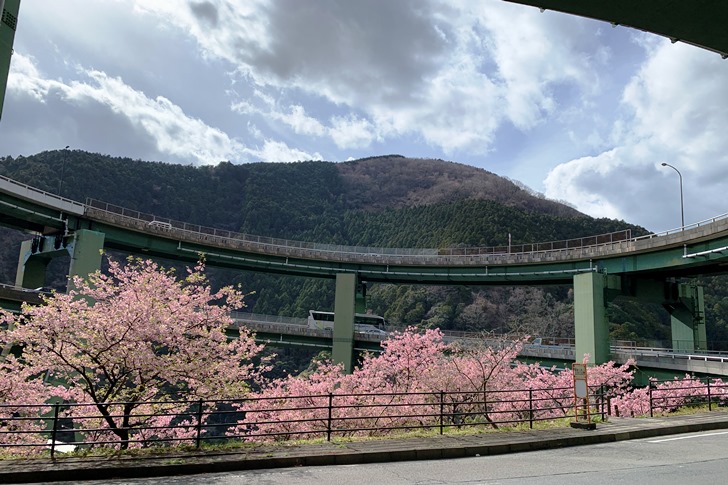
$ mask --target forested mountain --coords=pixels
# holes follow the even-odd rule
[[[512,244],[540,242],[601,234],[628,228],[638,235],[645,230],[621,221],[591,218],[564,204],[547,199],[514,182],[481,169],[441,160],[408,159],[394,154],[341,163],[321,162],[231,164],[225,161],[213,166],[193,167],[112,157],[75,150],[58,150],[26,157],[0,158],[0,174],[65,197],[81,201],[92,198],[173,219],[252,234],[325,243],[393,247],[434,247],[506,245],[510,234]],[[572,293],[569,287],[531,288],[445,287],[377,285],[370,290],[369,307],[399,325],[412,324],[464,330],[509,330],[526,327],[533,333],[563,336],[573,335]],[[333,309],[333,285],[332,281],[216,270],[213,278],[222,283],[242,283],[245,289],[256,292],[247,300],[253,312],[305,317],[309,309]],[[669,335],[669,319],[662,309],[622,304],[612,310],[614,336],[627,339],[661,339]],[[3,229],[4,250],[0,255],[0,278],[7,283],[13,283],[20,242],[26,236]],[[717,336],[728,324],[728,299],[715,296],[728,293],[710,290],[706,299],[722,315],[715,318]],[[721,289],[722,279],[715,276],[709,284]]]

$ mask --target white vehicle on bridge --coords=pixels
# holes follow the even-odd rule
[[[386,320],[382,317],[377,315],[356,313],[354,320],[354,331],[358,332],[384,336],[387,335],[386,326]],[[311,329],[328,330],[333,330],[334,322],[334,312],[310,310],[306,325]]]

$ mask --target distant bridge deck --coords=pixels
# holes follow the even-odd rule
[[[664,348],[611,345],[612,359],[617,363],[622,364],[633,358],[639,367],[689,373],[697,373],[718,376],[728,376],[728,353],[717,352],[683,353]],[[328,330],[311,329],[307,327],[307,319],[236,312],[232,315],[235,321],[256,333],[256,340],[260,343],[315,348],[323,350],[332,349],[332,332]],[[532,359],[550,361],[575,361],[575,349],[573,343],[567,342],[556,345],[525,344],[519,355]],[[40,304],[40,292],[8,285],[0,285],[0,300],[3,308],[18,312],[21,302],[26,301],[32,304]],[[380,352],[383,336],[365,332],[354,332],[354,349],[358,351]],[[475,332],[443,331],[445,342],[468,341],[484,342],[483,334]],[[495,344],[503,341],[496,339]]]
[[[638,367],[690,373],[708,374],[714,376],[728,376],[728,353],[717,352],[687,353],[677,352],[663,348],[611,345],[612,359],[619,364],[625,364],[629,359],[633,359]],[[259,342],[271,344],[285,344],[331,349],[332,335],[328,330],[309,329],[306,325],[306,319],[241,313],[234,313],[234,319],[255,333]],[[523,346],[519,356],[537,360],[542,359],[549,361],[575,361],[575,349],[573,344],[547,345],[528,343]],[[381,352],[380,342],[387,337],[361,332],[354,332],[355,350]],[[445,342],[488,342],[488,337],[476,332],[443,331]],[[502,339],[495,339],[491,342],[496,345],[503,343]]]

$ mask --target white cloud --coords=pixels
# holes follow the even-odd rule
[[[334,117],[332,120],[332,127],[330,131],[331,137],[339,148],[356,148],[369,146],[375,138],[374,128],[368,120],[359,118],[353,115],[346,117]]]
[[[680,44],[673,45],[664,42],[654,49],[650,58],[625,89],[623,100],[634,112],[634,135],[678,156],[681,162],[693,169],[705,164],[709,160],[711,164],[728,161],[728,140],[723,134],[728,123],[728,92],[725,88],[728,78],[725,62],[717,55]]]
[[[18,96],[29,95],[35,102],[46,104],[52,95],[66,105],[91,112],[104,109],[115,115],[123,117],[136,129],[154,140],[159,153],[180,160],[192,161],[197,164],[212,163],[233,158],[244,152],[244,147],[220,130],[209,126],[200,120],[187,116],[179,106],[162,96],[151,98],[125,84],[122,79],[110,77],[102,72],[93,70],[80,73],[85,80],[66,83],[60,80],[46,79],[35,66],[31,58],[16,53],[13,60],[13,75],[8,85],[9,94]]]
[[[12,59],[13,71],[13,75],[8,77],[7,88],[8,91],[13,90],[26,93],[41,102],[47,94],[51,84],[50,82],[39,82],[40,74],[32,58],[15,52]]]
[[[529,130],[559,108],[560,102],[553,87],[566,83],[591,92],[599,82],[592,69],[609,57],[602,48],[588,55],[582,44],[583,30],[565,36],[562,16],[540,15],[537,10],[500,2],[482,5],[467,1],[421,0],[400,1],[376,0],[366,3],[325,0],[302,2],[293,0],[241,2],[231,0],[189,2],[165,0],[135,1],[138,11],[153,15],[191,35],[204,55],[232,63],[243,78],[255,82],[259,93],[274,90],[305,93],[313,104],[317,99],[356,112],[357,124],[341,130],[340,114],[328,117],[331,125],[326,128],[322,115],[309,116],[309,105],[269,100],[280,107],[267,111],[253,106],[248,98],[233,104],[239,113],[263,115],[292,129],[296,134],[317,137],[327,136],[339,149],[366,148],[372,143],[405,135],[419,136],[427,143],[448,153],[458,152],[487,153],[492,147],[496,130],[506,120],[523,130]]]
[[[292,105],[287,113],[276,113],[277,119],[293,129],[293,131],[297,134],[313,136],[322,136],[326,131],[323,125],[316,119],[307,115],[303,106],[299,105]]]
[[[649,56],[624,90],[622,100],[623,118],[616,123],[611,138],[614,148],[592,157],[584,157],[561,164],[552,169],[545,181],[547,196],[571,201],[581,210],[592,215],[621,218],[638,223],[652,225],[651,229],[666,229],[679,226],[679,181],[676,172],[659,164],[664,161],[678,167],[683,177],[686,223],[696,222],[725,212],[724,195],[728,188],[728,139],[721,134],[728,123],[728,94],[725,90],[728,76],[724,61],[717,55],[689,46],[658,41],[646,43]]]
[[[266,140],[263,147],[259,149],[246,149],[245,151],[252,156],[257,158],[261,161],[277,163],[318,160],[324,159],[319,153],[310,154],[298,149],[292,148],[283,142],[270,140]]]
[[[623,164],[617,150],[612,150],[595,157],[585,157],[560,164],[551,171],[544,182],[546,189],[545,195],[550,198],[566,200],[575,205],[579,210],[596,217],[620,218],[621,214],[620,208],[612,204],[614,185],[611,190],[594,190],[596,185],[602,184],[608,179],[618,179],[616,172],[620,170]]]

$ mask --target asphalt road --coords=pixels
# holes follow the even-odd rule
[[[341,466],[289,468],[163,478],[90,482],[74,482],[80,484],[184,484],[189,485],[266,484],[326,485],[383,484],[389,485],[410,484],[426,485],[445,484],[534,484],[543,485],[586,484],[593,485],[626,483],[657,484],[721,483],[728,474],[728,431],[713,431],[578,447],[504,455],[446,460],[419,461]]]

